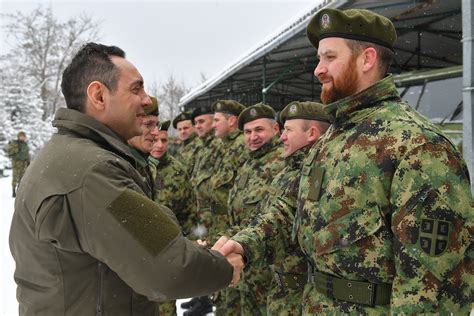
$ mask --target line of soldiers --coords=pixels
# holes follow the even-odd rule
[[[380,194],[375,194],[379,181],[357,178],[347,178],[345,169],[337,167],[345,161],[353,174],[365,161],[351,162],[351,154],[368,151],[370,144],[363,141],[364,134],[386,139],[385,148],[391,146],[389,137],[370,125],[355,131],[356,139],[345,139],[339,130],[350,122],[354,104],[365,101],[354,99],[333,109],[314,102],[292,102],[285,107],[278,117],[284,130],[280,133],[275,111],[269,106],[262,103],[246,107],[234,100],[218,100],[211,105],[198,108],[191,113],[183,112],[174,119],[173,124],[179,131],[182,144],[178,150],[178,156],[187,171],[195,200],[192,211],[185,212],[189,219],[186,228],[198,224],[207,228],[206,244],[215,244],[219,236],[231,236],[236,244],[229,245],[246,257],[247,265],[238,284],[216,293],[213,297],[217,315],[292,315],[341,312],[354,313],[384,313],[393,295],[389,267],[363,271],[364,267],[371,268],[370,258],[388,260],[380,249],[372,250],[370,245],[359,245],[357,241],[366,237],[374,245],[389,237],[390,223],[384,228],[370,212],[381,207]],[[329,9],[319,12],[308,28],[309,37],[315,47],[319,48],[319,41],[327,37],[345,38],[343,25],[357,22],[369,42],[390,45],[396,39],[391,21],[365,10],[345,11]],[[420,232],[425,228],[433,235],[426,234],[426,242],[420,238],[421,249],[432,255],[444,253],[448,243],[439,244],[450,231],[448,221],[425,211]],[[212,303],[206,295],[182,304],[182,308],[190,308],[184,315],[202,315],[212,311]],[[348,214],[355,219],[343,217],[347,210],[339,205],[351,205],[357,202],[348,198],[353,187],[351,181],[369,196],[355,195],[353,199],[365,199],[366,207]],[[378,83],[373,92],[367,92],[362,98],[387,98],[393,89],[390,76]],[[356,84],[349,71],[345,91],[323,91],[322,100],[326,103],[336,102]],[[413,266],[399,254],[406,275],[416,275],[421,268]],[[306,285],[315,283],[317,293],[305,298],[309,303],[303,308],[303,291]],[[445,299],[438,309],[457,310],[455,299]],[[321,54],[321,59],[333,60],[332,42]],[[371,28],[378,23],[385,25],[389,31],[384,34],[372,32]],[[418,309],[393,303],[393,310],[402,313]],[[318,214],[315,200],[327,210],[335,209],[333,214]],[[400,225],[414,225],[395,218],[389,219],[384,216],[381,220]],[[417,124],[434,128],[424,119],[408,114]],[[415,286],[397,285],[406,297]],[[313,146],[330,127],[332,121],[334,124],[327,137],[317,146]],[[383,178],[373,170],[358,176]],[[339,250],[352,244],[354,249],[345,254]],[[435,276],[447,271],[447,267],[433,270]],[[464,196],[460,205],[468,208],[470,201]],[[361,142],[346,153],[344,147],[353,143]],[[336,267],[348,271],[334,277]],[[457,243],[466,247],[465,238],[460,235]],[[223,237],[214,248],[219,249],[228,237]],[[339,253],[346,259],[328,255],[332,252]],[[418,133],[415,127],[404,127],[414,134]],[[418,212],[432,208],[422,204]],[[405,200],[401,186],[398,199]],[[315,232],[314,228],[324,224],[328,225]],[[423,301],[424,294],[412,295]],[[368,281],[357,280],[362,273]],[[332,173],[335,183],[326,177]],[[332,223],[331,216],[341,220]],[[327,296],[336,302],[328,304]],[[437,227],[439,233],[433,233],[433,226]],[[192,136],[193,126],[198,137]],[[325,75],[319,75],[324,85]],[[183,205],[173,210],[187,209]],[[311,251],[322,256],[310,256]],[[373,230],[379,230],[375,235],[371,235]],[[357,272],[351,272],[351,264]]]
[[[211,105],[195,109],[192,113],[182,112],[173,121],[173,125],[178,131],[182,144],[178,149],[177,158],[167,154],[169,121],[159,122],[157,100],[152,97],[153,104],[145,109],[146,115],[142,123],[143,134],[128,141],[142,175],[149,179],[150,197],[173,210],[185,233],[196,238],[206,238],[209,244],[214,243],[223,234],[235,233],[246,227],[274,199],[280,195],[281,188],[291,189],[296,198],[299,165],[309,148],[329,127],[330,117],[324,112],[322,104],[311,102],[292,102],[281,112],[280,123],[286,127],[281,135],[275,112],[269,105],[257,104],[247,108],[235,100],[218,100]],[[206,296],[195,298],[181,306],[189,309],[184,315],[201,315],[211,312],[214,304],[218,315],[263,315],[298,311],[304,282],[297,286],[290,287],[281,282],[286,273],[292,273],[302,279],[307,265],[290,252],[287,259],[269,269],[250,269],[244,273],[244,281],[239,283],[236,288],[228,288],[215,294],[212,301]],[[160,315],[176,315],[175,301],[160,304]],[[208,232],[196,231],[196,227],[203,227]]]

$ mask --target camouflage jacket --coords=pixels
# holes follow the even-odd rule
[[[188,236],[191,231],[196,204],[189,177],[183,164],[173,157],[166,154],[159,159],[150,156],[148,159],[152,172],[154,180],[155,196],[155,201],[160,204],[164,205],[171,209],[175,214],[179,223],[183,228],[183,232]]]
[[[210,179],[210,183],[212,192],[211,199],[211,208],[209,212],[203,214],[203,222],[209,229],[209,235],[211,239],[217,237],[217,234],[229,228],[228,208],[227,205],[229,192],[233,185],[238,171],[248,157],[248,151],[245,147],[244,137],[241,131],[236,130],[226,138],[222,140],[222,156],[217,158],[213,175]]]
[[[285,160],[282,156],[283,149],[277,135],[270,142],[265,144],[255,151],[250,151],[248,158],[238,173],[233,186],[229,193],[229,197],[228,201],[230,222],[234,226],[246,227],[254,216],[258,205],[266,196],[271,191],[270,185],[274,178],[283,168],[285,164]]]
[[[442,312],[469,313],[473,296],[472,259],[473,211],[468,172],[465,164],[453,145],[435,126],[400,99],[392,78],[389,76],[362,92],[326,106],[335,119],[334,123],[311,151],[303,164],[298,199],[298,209],[295,230],[300,246],[316,269],[326,274],[350,280],[392,284],[390,305],[377,305],[373,307],[330,298],[318,292],[313,284],[307,284],[304,313],[408,314]]]
[[[5,149],[6,153],[7,153],[8,157],[14,161],[25,161],[29,162],[30,161],[29,148],[27,143],[23,141],[15,140],[11,140],[8,144]]]
[[[202,143],[198,137],[194,133],[178,147],[176,158],[185,166],[187,174],[191,175],[194,167],[195,160],[199,152]]]
[[[309,146],[299,150],[285,160],[286,165],[271,183],[271,194],[268,194],[258,207],[257,215],[251,222],[249,226],[231,238],[238,242],[244,247],[247,261],[251,265],[261,267],[271,265],[274,278],[268,299],[267,311],[269,315],[296,315],[300,313],[303,289],[306,282],[307,262],[297,243],[290,238],[290,229],[294,221],[300,174],[300,169],[302,162],[309,150]]]
[[[211,133],[202,139],[201,137],[202,145],[196,158],[193,171],[191,177],[191,182],[195,193],[197,204],[197,213],[202,221],[203,213],[210,211],[212,196],[211,181],[210,181],[215,169],[215,165],[222,155],[222,143],[221,139],[215,137]]]
[[[154,182],[152,172],[150,167],[147,161],[148,155],[143,153],[134,147],[129,145],[130,151],[135,159],[135,167],[140,174],[147,185],[147,189],[145,192],[150,199],[154,199],[155,195]]]

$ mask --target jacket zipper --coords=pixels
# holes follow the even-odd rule
[[[99,284],[98,289],[98,294],[96,310],[96,315],[98,316],[102,316],[103,304],[103,292],[104,274],[105,270],[104,269],[104,264],[98,261]]]

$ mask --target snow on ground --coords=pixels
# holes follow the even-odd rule
[[[0,177],[0,254],[1,258],[0,265],[0,316],[14,316],[18,315],[18,304],[16,298],[16,285],[13,278],[15,266],[15,264],[10,252],[8,239],[11,221],[14,209],[14,200],[11,196],[11,170],[7,170],[6,173],[7,177]],[[177,304],[178,308],[178,315],[182,315],[184,310],[183,310],[178,306],[187,300],[179,300]]]

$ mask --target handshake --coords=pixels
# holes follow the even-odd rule
[[[213,245],[212,249],[221,253],[228,261],[233,267],[233,278],[229,286],[234,287],[240,279],[240,275],[245,265],[243,258],[245,252],[242,246],[237,242],[232,240],[225,236],[223,236]],[[208,244],[204,241],[198,240],[198,244],[205,246]]]

